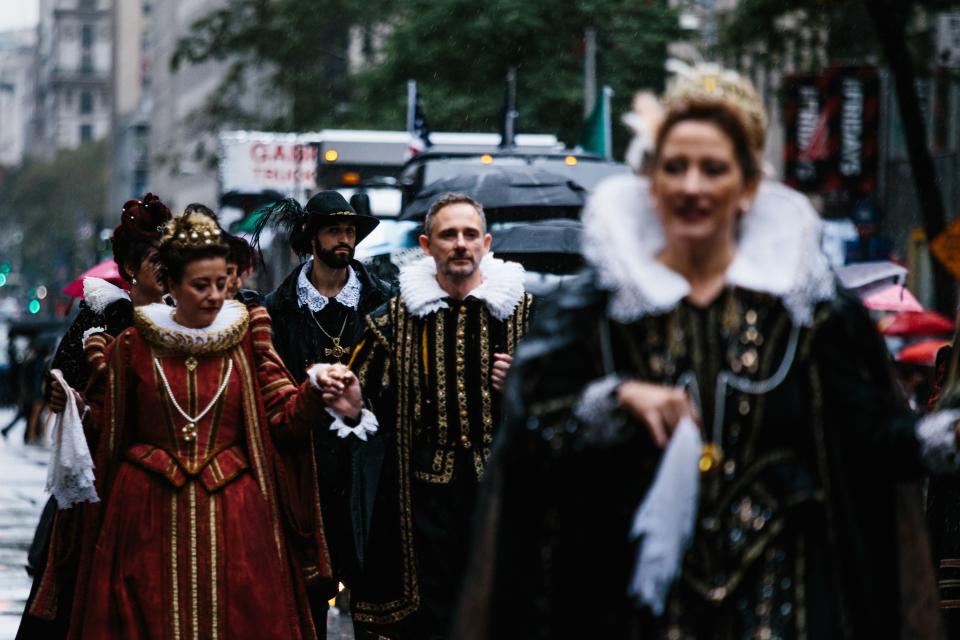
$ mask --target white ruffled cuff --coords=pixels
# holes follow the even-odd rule
[[[574,414],[584,426],[582,434],[586,441],[597,443],[611,442],[619,433],[624,423],[623,417],[617,413],[619,406],[616,394],[617,389],[623,381],[619,376],[611,374],[590,383],[585,387],[574,409]]]
[[[960,468],[960,457],[957,445],[957,423],[960,418],[960,410],[945,410],[927,415],[918,422],[916,429],[916,434],[920,444],[922,459],[929,470],[935,474],[945,474],[956,473]]]
[[[345,438],[352,434],[363,441],[367,441],[368,435],[372,435],[376,433],[379,425],[376,416],[370,411],[366,409],[362,409],[360,419],[358,424],[354,426],[350,426],[346,424],[344,416],[330,408],[326,406],[325,410],[334,420],[329,429],[337,432],[338,437]]]
[[[85,349],[88,338],[93,335],[106,332],[106,327],[99,326],[95,326],[87,329],[83,332],[82,337],[81,346]]]
[[[308,368],[306,373],[310,384],[314,389],[322,390],[317,381],[317,376],[331,366],[329,363],[316,363]]]

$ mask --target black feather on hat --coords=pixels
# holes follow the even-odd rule
[[[289,235],[290,246],[301,258],[312,253],[311,243],[318,229],[324,226],[340,223],[348,223],[356,225],[356,243],[359,244],[379,223],[379,219],[371,215],[358,214],[338,191],[321,191],[314,195],[303,208],[294,198],[286,198],[258,210],[260,216],[256,223],[253,238],[253,244],[259,252],[260,248],[259,242],[262,231],[269,226]]]

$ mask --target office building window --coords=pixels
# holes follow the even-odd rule
[[[81,27],[81,45],[87,48],[92,46],[94,41],[95,31],[93,24],[83,24]]]
[[[92,140],[93,136],[93,129],[92,125],[86,124],[80,126],[79,134],[81,143],[88,142]]]
[[[93,112],[93,94],[88,91],[84,91],[80,93],[80,114],[89,114]]]
[[[81,72],[85,74],[89,74],[93,73],[93,63],[92,56],[88,53],[84,53],[81,57],[81,61],[80,68]]]

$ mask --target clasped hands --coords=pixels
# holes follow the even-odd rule
[[[333,411],[351,420],[359,419],[362,408],[362,396],[359,381],[355,374],[346,366],[342,364],[334,364],[319,371],[316,375],[316,381],[321,392],[324,403]]]
[[[659,449],[664,447],[680,421],[685,417],[690,417],[698,423],[700,417],[685,390],[678,388],[641,382],[633,380],[627,380],[620,384],[616,392],[618,405],[632,417],[642,422],[646,427],[651,438]]]

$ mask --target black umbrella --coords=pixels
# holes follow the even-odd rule
[[[407,206],[400,217],[401,220],[422,220],[436,197],[447,192],[466,193],[481,203],[486,211],[491,213],[491,221],[542,219],[546,217],[575,217],[584,203],[586,192],[579,184],[563,176],[536,168],[518,167],[510,170],[490,170],[438,180],[425,186]]]
[[[582,224],[578,221],[561,219],[516,224],[493,231],[492,251],[500,258],[520,262],[527,270],[559,274],[574,272],[582,265],[581,242]]]

